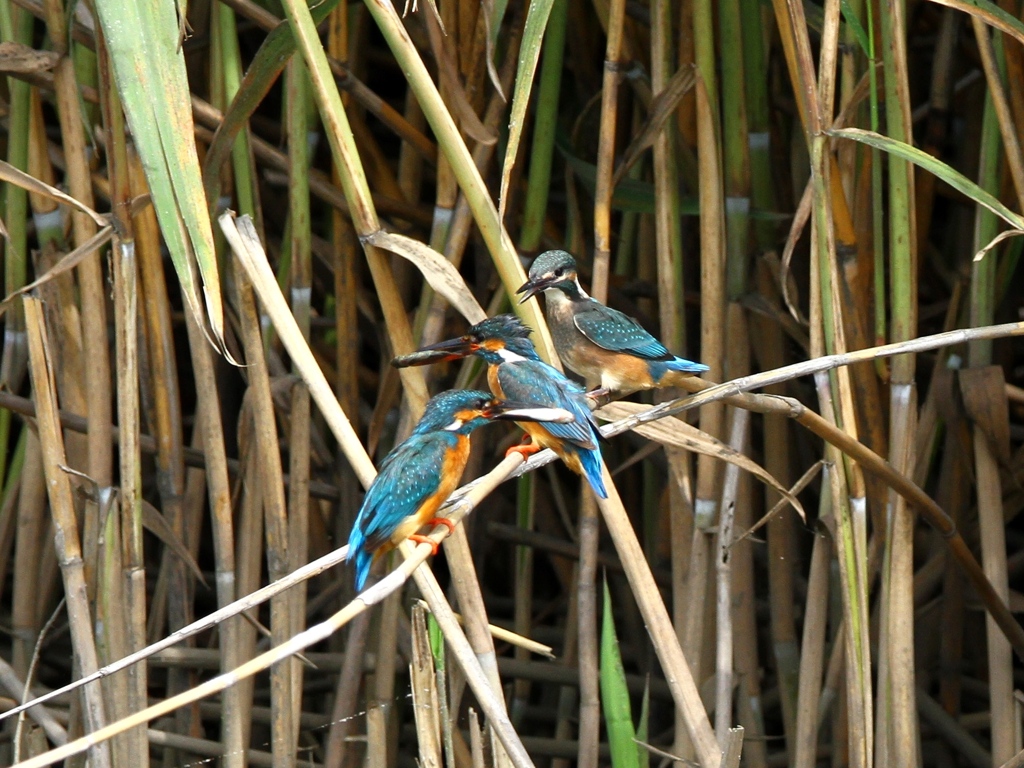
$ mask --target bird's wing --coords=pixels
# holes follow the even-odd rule
[[[586,448],[596,448],[594,433],[596,423],[586,403],[584,389],[547,364],[539,361],[526,360],[499,364],[497,371],[498,382],[506,400],[540,406],[563,408],[573,414],[575,420],[567,423],[544,423],[543,427],[554,436]]]
[[[585,337],[598,346],[609,351],[629,354],[652,360],[664,359],[672,357],[667,348],[632,318],[619,311],[592,300],[574,314],[574,321],[577,328]]]
[[[453,435],[432,433],[413,436],[392,451],[381,465],[381,469],[367,493],[355,523],[363,532],[366,538],[365,548],[369,551],[375,550],[387,541],[398,525],[407,517],[415,513],[423,503],[438,489],[445,456]]]

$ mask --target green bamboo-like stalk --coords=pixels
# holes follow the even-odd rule
[[[764,78],[751,75],[744,78],[750,166],[750,191],[752,207],[764,211],[774,210],[776,198],[771,166],[770,145],[770,114],[768,88]],[[768,65],[764,39],[766,34],[764,27],[770,24],[770,16],[757,0],[741,0],[741,22],[744,67],[751,72],[761,72]],[[766,248],[775,242],[775,227],[770,221],[758,220],[753,223],[753,230],[758,247]]]
[[[227,4],[219,3],[213,9],[212,27],[214,31],[211,53],[216,92],[220,94],[221,102],[214,104],[223,111],[237,97],[242,77],[242,69],[234,11]],[[262,212],[257,202],[255,182],[247,131],[242,130],[232,145],[232,165],[236,203],[240,212],[252,216],[259,222],[262,218]]]
[[[989,439],[978,425],[973,426],[974,459],[983,567],[990,581],[1004,600],[1007,593],[1006,546],[1001,500],[1001,485],[995,456]],[[1012,686],[1007,686],[1004,671],[1012,665],[1011,653],[1004,639],[995,633],[990,619],[986,619],[987,659],[991,677],[989,696],[991,712],[992,758],[994,762],[1006,762],[1014,752]],[[999,126],[992,94],[987,93],[982,118],[980,158],[978,182],[982,188],[995,194],[1000,187],[1001,156]],[[970,304],[970,323],[983,322],[994,317],[994,304],[996,265],[995,253],[991,250],[986,256],[972,265]],[[998,231],[998,220],[991,212],[979,206],[975,221],[975,244],[989,242]],[[980,368],[990,364],[992,359],[992,343],[978,342],[969,345],[968,357],[971,368]]]
[[[871,172],[872,237],[874,256],[873,272],[874,284],[874,319],[876,344],[883,343],[887,338],[887,324],[884,258],[884,249],[880,246],[884,241],[884,219],[882,163],[880,152],[874,149],[870,152]],[[874,2],[865,2],[867,28],[869,41],[870,117],[871,130],[878,132],[880,119],[878,76],[875,64],[877,60],[876,43],[876,28],[873,18]]]
[[[299,59],[293,59],[286,70],[286,117],[289,157],[289,251],[291,258],[291,302],[293,314],[306,340],[310,341],[312,278],[310,203],[308,176],[310,147],[308,78],[305,67]],[[291,392],[291,428],[289,434],[289,477],[287,551],[289,572],[303,565],[308,561],[310,500],[309,496],[311,412],[309,393],[304,384],[296,383]],[[305,629],[306,590],[304,585],[292,592],[289,609],[291,622],[289,633],[293,635]],[[292,664],[291,675],[292,688],[290,696],[291,716],[297,731],[301,713],[303,666],[295,660]]]
[[[746,98],[747,69],[743,54],[740,0],[725,0],[719,7],[719,30],[723,47],[727,46],[731,53],[722,57],[722,83],[723,103],[722,118],[724,187],[725,199],[727,296],[733,302],[746,291],[749,268],[748,260],[750,233],[749,214],[751,203],[751,167]]]
[[[6,296],[25,285],[27,275],[28,240],[27,233],[28,196],[26,190],[7,183],[4,187],[4,220],[8,233],[4,246],[4,292]],[[32,106],[30,86],[26,81],[8,77],[9,109],[7,136],[7,161],[16,168],[26,171],[29,167],[30,117]],[[10,310],[5,320],[5,339],[3,347],[4,366],[0,370],[0,380],[14,392],[18,389],[24,376],[27,357],[23,314],[19,305]],[[26,45],[31,45],[33,17],[26,11],[18,8],[12,3],[4,2],[0,4],[0,38]],[[0,409],[0,479],[6,475],[12,414],[7,409]]]
[[[551,8],[545,35],[545,41],[536,91],[536,101],[527,186],[524,202],[523,218],[519,238],[519,248],[528,254],[538,249],[542,239],[544,223],[547,217],[548,199],[555,139],[558,119],[567,21],[568,0],[555,0]]]
[[[886,546],[882,633],[887,645],[879,653],[888,674],[879,673],[879,736],[876,740],[876,758],[902,764],[916,764],[918,744],[914,671],[913,588],[914,515],[896,495],[891,496],[890,530],[885,538]],[[913,168],[908,163],[889,157],[889,253],[892,330],[893,341],[904,341],[917,335],[917,238],[915,230]],[[887,135],[902,142],[912,142],[912,132],[903,2],[891,0],[880,8]],[[892,365],[890,416],[890,460],[901,473],[910,474],[915,462],[913,435],[916,428],[915,357],[908,355],[895,358]],[[889,716],[882,714],[888,706]]]

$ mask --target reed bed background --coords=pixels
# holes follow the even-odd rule
[[[0,0],[4,289],[0,408],[0,710],[44,694],[48,701],[0,723],[0,764],[115,766],[580,766],[1023,766],[1021,580],[1024,563],[1024,279],[1018,266],[1024,241],[1024,6],[1019,0],[719,0],[444,0],[397,8],[389,1],[127,3]],[[430,395],[452,386],[485,386],[477,364],[394,370],[391,357],[462,332],[468,323],[513,307],[532,327],[541,356],[558,363],[537,302],[510,306],[530,257],[551,247],[573,251],[590,294],[637,317],[674,351],[711,367],[683,391],[634,395],[603,408],[609,500],[600,503],[549,456],[500,458],[520,435],[496,425],[476,433],[464,492],[447,515],[463,521],[428,565],[429,547],[405,545],[375,572],[383,578],[357,599],[341,551],[377,462],[408,434]]]

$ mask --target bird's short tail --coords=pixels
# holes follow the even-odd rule
[[[709,367],[705,365],[680,358],[675,358],[674,360],[652,362],[650,368],[652,376],[657,386],[678,386],[678,382],[682,379],[708,371]]]
[[[357,525],[350,534],[349,545],[349,550],[346,560],[353,565],[355,572],[355,587],[357,592],[362,590],[367,578],[374,559],[374,553],[368,551],[365,547],[365,537]]]
[[[580,449],[579,454],[580,463],[583,469],[583,473],[593,490],[600,498],[604,499],[608,498],[607,491],[603,481],[602,472],[602,461],[600,451],[596,450]]]

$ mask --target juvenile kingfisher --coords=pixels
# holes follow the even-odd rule
[[[414,532],[424,526],[442,524],[453,530],[453,522],[435,516],[441,505],[456,488],[469,457],[470,433],[490,420],[503,419],[530,421],[537,419],[571,421],[575,415],[562,410],[499,400],[482,391],[454,390],[439,394],[428,401],[424,414],[409,438],[393,449],[385,458],[376,477],[367,492],[349,538],[348,560],[354,562],[356,590],[361,590],[374,560],[394,548],[406,538],[431,543],[436,554],[436,544]]]
[[[529,280],[516,291],[522,295],[521,304],[539,292],[545,292],[546,304],[545,313],[558,354],[568,368],[584,377],[599,379],[601,388],[611,391],[630,391],[678,385],[679,379],[710,370],[708,366],[677,357],[632,318],[593,299],[580,287],[575,259],[565,250],[551,250],[538,255],[529,271]]]
[[[537,407],[553,407],[566,410],[575,417],[570,423],[519,423],[533,442],[511,448],[509,452],[518,452],[526,456],[548,447],[572,470],[585,477],[598,496],[608,498],[602,476],[598,426],[588,406],[586,390],[540,359],[529,336],[531,330],[514,315],[502,314],[485,320],[469,328],[464,336],[426,347],[412,354],[397,358],[392,363],[397,367],[457,359],[473,354],[482,358],[488,365],[488,380],[492,393],[497,397]]]

